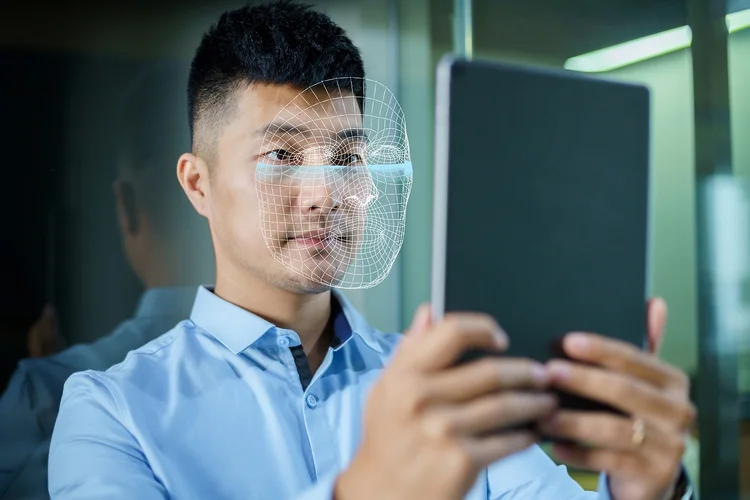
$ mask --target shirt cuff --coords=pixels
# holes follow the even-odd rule
[[[598,494],[598,500],[612,500],[610,493],[606,473],[601,473],[599,477]]]
[[[315,485],[298,496],[295,496],[295,500],[333,500],[335,485],[339,474],[332,474],[318,481]]]

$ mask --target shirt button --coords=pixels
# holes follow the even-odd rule
[[[288,347],[290,342],[287,336],[282,336],[278,338],[277,341],[278,346],[283,347]]]
[[[316,397],[312,395],[308,395],[306,399],[306,403],[309,408],[314,409],[317,405],[317,399]]]

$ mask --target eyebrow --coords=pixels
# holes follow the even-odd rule
[[[268,133],[296,135],[302,135],[306,136],[310,135],[310,131],[307,127],[301,126],[297,126],[286,123],[278,123],[272,122],[267,124],[255,132],[255,136],[262,136]]]
[[[366,140],[368,139],[367,135],[364,130],[365,129],[359,128],[353,128],[351,129],[346,129],[337,133],[336,132],[336,137],[341,140],[345,140],[355,138],[360,138]]]
[[[263,136],[270,133],[275,134],[297,135],[308,136],[313,135],[309,127],[293,125],[286,123],[278,123],[272,122],[267,124],[255,132],[255,136]],[[341,141],[355,138],[367,139],[367,135],[364,129],[360,128],[351,128],[336,132],[335,137]]]

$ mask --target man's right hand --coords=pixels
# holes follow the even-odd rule
[[[529,447],[538,440],[538,435],[517,426],[544,418],[553,412],[557,403],[554,396],[540,392],[548,386],[548,377],[543,366],[531,360],[491,357],[460,365],[455,364],[464,352],[474,349],[504,351],[509,346],[507,337],[489,316],[476,314],[449,314],[441,321],[431,326],[429,307],[423,306],[416,314],[413,324],[378,383],[372,389],[365,413],[362,443],[350,466],[338,479],[334,497],[338,500],[387,498],[393,500],[421,498],[455,500],[463,498],[475,482],[480,471],[495,461]]]

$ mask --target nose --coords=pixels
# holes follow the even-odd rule
[[[325,215],[341,208],[341,200],[339,200],[336,178],[336,174],[330,167],[322,166],[309,166],[303,168],[299,179],[298,208],[304,214],[316,214]]]

